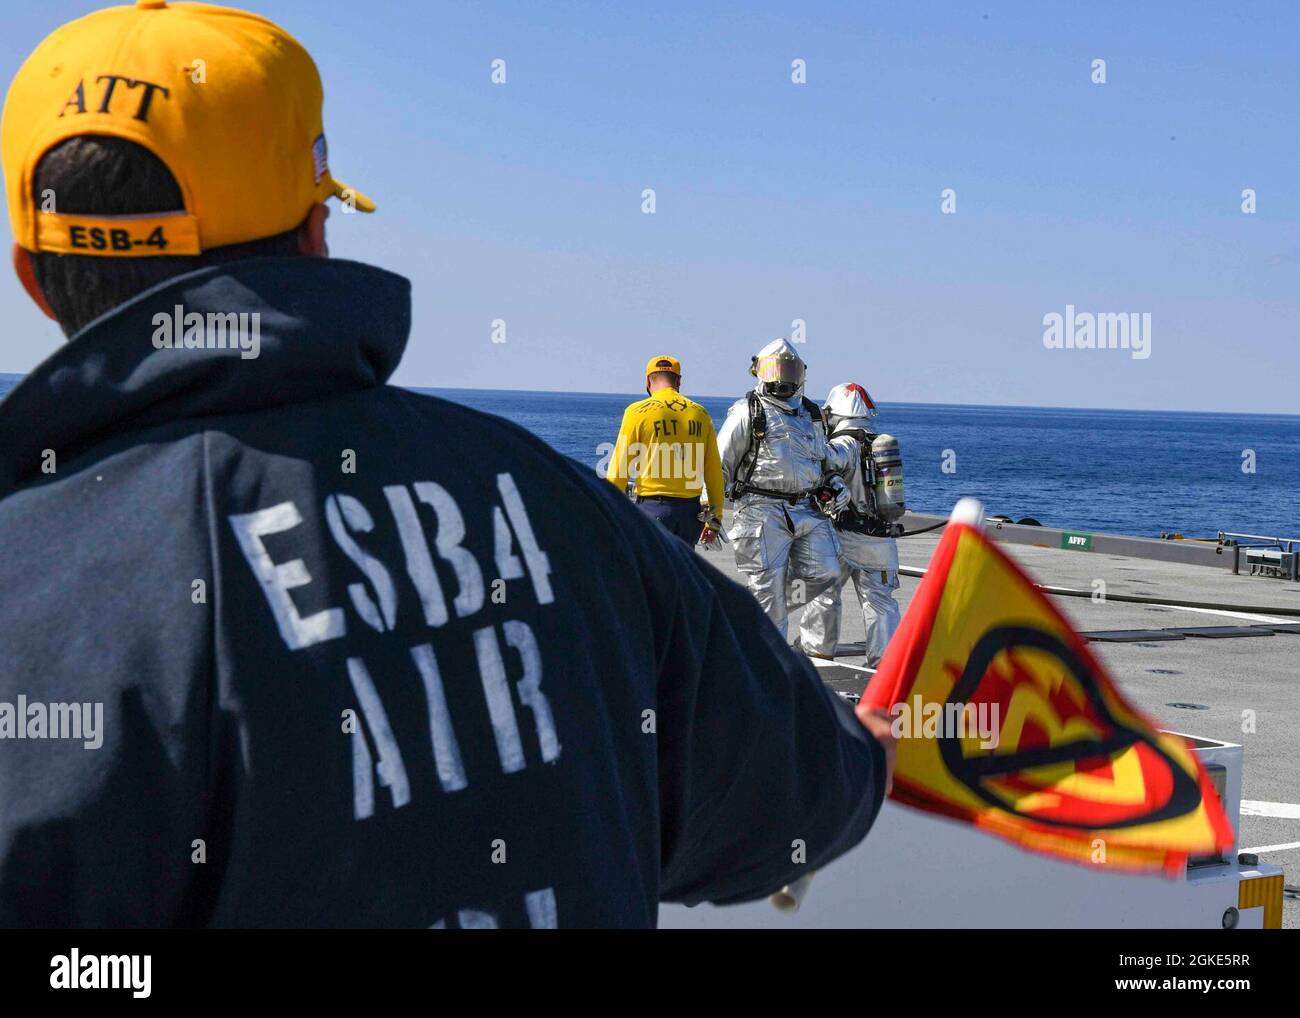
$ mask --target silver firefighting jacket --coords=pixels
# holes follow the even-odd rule
[[[760,384],[755,390],[765,417],[765,433],[759,442],[752,441],[749,394],[736,401],[730,408],[718,438],[726,490],[731,494],[737,482],[746,481],[750,487],[791,494],[803,493],[817,487],[826,473],[843,473],[858,457],[855,443],[832,444],[828,442],[824,426],[803,404],[802,393],[784,401],[763,392]],[[748,464],[751,445],[755,446],[752,473]]]

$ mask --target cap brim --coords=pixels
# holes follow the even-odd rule
[[[334,196],[353,207],[358,211],[370,214],[376,210],[376,205],[374,201],[361,192],[340,181],[335,178],[331,177]]]

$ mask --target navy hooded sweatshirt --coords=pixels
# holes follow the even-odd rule
[[[0,926],[653,926],[659,900],[730,902],[760,897],[842,853],[864,836],[882,800],[883,750],[785,644],[748,594],[644,517],[601,478],[505,420],[386,384],[404,349],[410,325],[409,283],[397,275],[342,260],[258,259],[196,271],[153,288],[86,327],[0,401]]]

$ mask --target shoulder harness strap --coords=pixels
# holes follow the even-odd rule
[[[741,479],[733,486],[733,497],[738,498],[746,493],[755,468],[759,449],[766,432],[766,413],[757,394],[752,390],[747,393],[747,403],[749,415],[749,443],[741,463],[746,464]]]

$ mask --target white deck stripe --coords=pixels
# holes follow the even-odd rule
[[[1240,814],[1246,816],[1251,816],[1292,819],[1300,819],[1300,804],[1242,800],[1240,804]]]
[[[1295,619],[1278,617],[1268,615],[1220,609],[1214,609],[1156,602],[1125,602],[1119,601],[1109,602],[1103,597],[1099,603],[1112,603],[1122,605],[1131,604],[1150,607],[1160,607],[1193,613],[1198,613],[1245,620],[1268,624],[1283,624],[1294,623]],[[1090,594],[1091,592],[1067,587],[1039,584],[1040,589],[1048,593]],[[923,575],[927,572],[928,568],[909,567]]]
[[[809,659],[815,667],[820,669],[845,668],[870,674],[874,674],[876,670],[868,667],[853,665],[838,659],[830,660],[810,656]]]
[[[1207,614],[1271,624],[1285,624],[1293,622],[1293,619],[1286,619],[1273,616],[1243,612],[1195,607],[1173,604],[1160,604],[1152,607],[1164,607],[1187,612]]]
[[[1215,609],[1182,605],[1175,603],[1110,601],[1103,597],[1093,603],[1112,604],[1123,606],[1134,605],[1140,607],[1160,607],[1184,612],[1204,614],[1270,624],[1287,624],[1295,620],[1261,614],[1221,609]],[[1062,594],[1063,593],[1084,594],[1089,593],[1075,588],[1047,585],[1040,585],[1041,589],[1048,593]]]
[[[1287,851],[1300,848],[1300,842],[1289,843],[1251,848],[1247,848],[1239,849],[1239,853],[1261,854],[1270,852]]]

